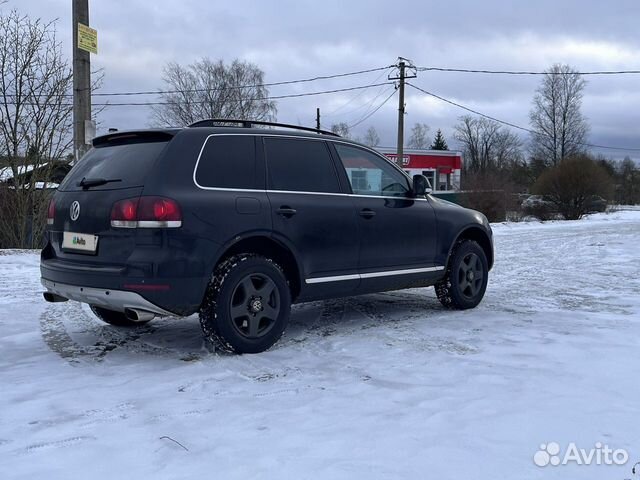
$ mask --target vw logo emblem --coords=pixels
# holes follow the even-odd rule
[[[75,201],[71,204],[70,209],[70,217],[72,221],[76,221],[79,217],[80,211],[80,205],[78,201]]]

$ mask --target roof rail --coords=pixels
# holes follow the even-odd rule
[[[239,124],[245,128],[251,128],[255,125],[264,126],[270,126],[294,129],[298,130],[339,137],[340,135],[334,132],[315,128],[289,124],[264,121],[233,119],[211,118],[198,121],[193,123],[188,126],[190,128],[199,127],[203,127],[226,126],[221,124],[230,124],[228,123]]]

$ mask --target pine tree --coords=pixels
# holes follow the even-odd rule
[[[436,150],[449,150],[445,139],[444,138],[440,129],[438,129],[436,135],[432,144],[429,149]]]

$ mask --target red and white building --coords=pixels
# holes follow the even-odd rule
[[[458,151],[403,149],[403,169],[410,175],[421,174],[428,178],[434,191],[455,191],[460,189],[460,179],[462,164],[462,153]],[[392,161],[396,161],[397,157],[397,153],[395,149],[385,148],[376,148]]]

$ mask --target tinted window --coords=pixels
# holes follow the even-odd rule
[[[324,141],[281,138],[265,138],[265,145],[270,189],[279,190],[336,193],[340,192],[337,176],[328,149]]]
[[[83,178],[91,179],[122,180],[118,182],[108,183],[102,186],[92,187],[92,190],[125,188],[133,186],[143,186],[146,175],[151,171],[153,165],[168,142],[164,141],[145,142],[113,144],[108,144],[93,148],[82,158],[65,178],[59,188],[61,191],[78,190],[82,188],[77,185]]]
[[[235,136],[213,136],[208,138],[204,147],[198,166],[196,174],[196,180],[198,184],[204,187],[239,188],[256,189],[255,141],[253,136],[241,135]]]
[[[335,147],[346,170],[352,189],[353,193],[362,195],[383,196],[407,196],[409,191],[409,184],[407,178],[390,164],[387,160],[365,150],[343,144],[335,143]]]

